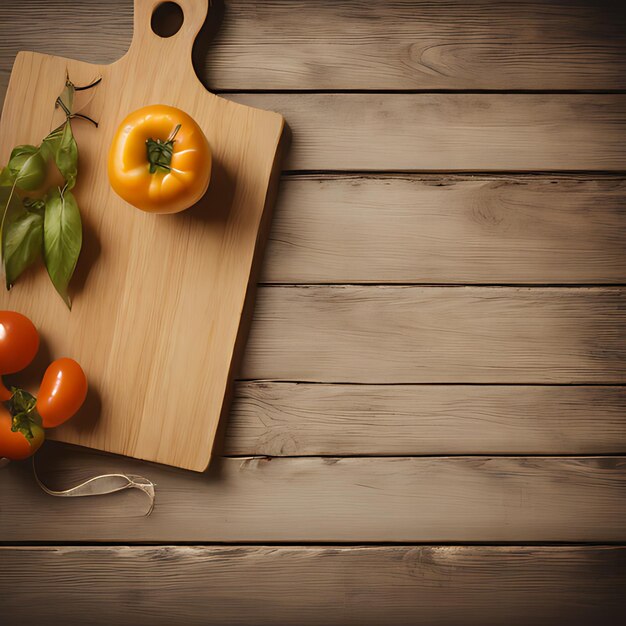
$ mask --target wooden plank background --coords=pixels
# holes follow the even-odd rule
[[[388,283],[541,284],[620,283],[624,282],[626,223],[626,178],[612,175],[504,175],[374,174],[364,175],[328,174],[283,177],[261,280],[266,283]]]
[[[564,94],[559,96],[540,94],[310,94],[255,94],[224,94],[242,104],[281,112],[293,131],[293,141],[284,166],[290,170],[355,170],[359,171],[404,170],[491,171],[580,170],[623,170],[626,162],[626,94]]]
[[[96,614],[102,623],[146,623],[169,626],[174,623],[195,625],[236,623],[262,626],[292,624],[319,625],[330,620],[333,624],[358,626],[388,624],[457,625],[460,612],[465,626],[539,625],[613,623],[626,615],[620,588],[626,583],[626,557],[623,547],[522,547],[438,546],[356,547],[133,547],[108,547],[0,548],[1,577],[10,578],[17,589],[37,587],[38,613],[45,624],[57,621],[59,604],[64,607],[64,625],[88,624]],[[16,616],[14,624],[32,625],[20,601],[21,593],[8,597],[4,608]]]
[[[193,53],[200,79],[227,98],[283,113],[293,138],[265,259],[252,329],[220,458],[204,476],[48,442],[37,458],[38,470],[51,487],[62,488],[101,471],[124,471],[146,475],[158,484],[154,514],[145,519],[146,497],[136,491],[95,499],[52,499],[37,488],[28,462],[0,467],[0,601],[7,624],[45,623],[63,616],[66,624],[152,623],[255,624],[494,624],[619,623],[624,620],[626,517],[626,308],[626,4],[611,0],[494,0],[302,1],[216,0]],[[4,0],[0,22],[0,101],[17,51],[27,49],[97,62],[113,62],[127,50],[132,33],[132,0]]]
[[[556,288],[374,286],[292,286],[262,289],[258,295],[253,323],[241,374],[245,378],[333,382],[386,383],[557,383],[626,383],[626,292],[620,287]]]
[[[626,388],[621,386],[485,385],[366,385],[289,383],[252,381],[239,383],[229,421],[224,451],[226,455],[301,456],[329,455],[336,456],[374,455],[515,454],[621,454],[626,438]]]
[[[589,90],[626,89],[626,45],[623,36],[626,26],[623,4],[618,0],[449,0],[438,4],[427,0],[399,0],[375,4],[366,0],[320,0],[298,3],[296,11],[292,0],[253,1],[249,0],[213,0],[213,9],[202,41],[196,46],[197,71],[213,90],[438,90],[443,89],[484,90]],[[0,39],[2,74],[6,82],[13,55],[18,49],[28,49],[95,62],[112,62],[127,50],[132,34],[132,3],[128,0],[83,0],[79,3],[66,0],[4,0]]]
[[[91,500],[51,498],[34,486],[30,464],[12,464],[0,472],[0,486],[3,496],[0,518],[3,540],[14,542],[149,542],[153,543],[276,542],[455,542],[487,543],[498,542],[626,542],[626,457],[487,457],[483,456],[371,457],[305,457],[284,458],[262,457],[225,458],[214,464],[205,475],[77,450],[65,455],[63,446],[51,444],[38,456],[38,470],[52,488],[63,488],[96,474],[120,471],[148,476],[157,484],[158,504],[149,519],[140,517],[146,509],[146,495],[131,491],[114,497],[101,497]]]

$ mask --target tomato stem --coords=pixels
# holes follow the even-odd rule
[[[28,392],[22,389],[16,388],[11,388],[11,396],[8,407],[12,420],[12,425],[11,430],[14,432],[20,432],[30,441],[34,436],[32,429],[33,426],[42,426],[42,420],[36,409],[36,398]]]
[[[149,164],[149,169],[150,173],[155,173],[159,167],[166,170],[171,170],[171,161],[173,154],[173,148],[176,136],[181,128],[179,123],[174,129],[167,140],[155,139],[150,138],[146,140],[147,156]]]

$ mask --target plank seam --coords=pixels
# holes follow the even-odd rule
[[[423,383],[419,382],[365,382],[343,381],[316,381],[289,379],[238,378],[235,382],[242,383],[261,383],[284,384],[317,385],[323,385],[370,386],[469,386],[488,387],[492,386],[513,387],[599,387],[622,388],[626,386],[624,383],[596,382],[555,383],[527,382],[514,383],[502,382],[427,382]]]
[[[506,169],[502,170],[432,169],[390,169],[386,170],[376,169],[306,169],[285,169],[281,172],[284,177],[301,176],[369,176],[418,176],[422,175],[427,176],[431,175],[468,176],[494,177],[499,176],[562,176],[573,177],[584,176],[588,177],[603,176],[622,177],[626,176],[626,170],[619,169],[579,169],[565,170],[554,169],[522,170]]]
[[[626,95],[626,89],[594,89],[590,90],[580,89],[456,89],[452,88],[430,89],[352,89],[348,88],[322,89],[283,89],[221,88],[209,90],[214,94],[226,97],[230,95],[349,95],[455,95],[598,95]]]
[[[284,170],[282,173],[286,179],[317,180],[315,179],[328,180],[381,179],[385,180],[404,179],[417,180],[421,179],[428,180],[438,179],[443,176],[458,179],[465,177],[469,180],[480,178],[490,179],[499,178],[518,178],[523,179],[548,178],[552,179],[558,177],[565,180],[578,179],[586,179],[593,181],[600,178],[611,180],[623,180],[626,175],[626,171],[621,174],[611,170],[563,171],[556,170],[518,171],[513,170],[491,171],[466,171],[456,170],[448,173],[432,171],[380,170]]]
[[[258,287],[270,288],[333,287],[406,287],[445,288],[497,288],[554,289],[592,289],[596,288],[607,289],[622,289],[626,286],[626,282],[612,283],[601,283],[597,282],[589,283],[584,282],[576,283],[551,283],[547,282],[529,283],[512,283],[500,282],[488,283],[450,282],[446,283],[430,282],[395,282],[383,281],[361,282],[308,282],[257,282]]]
[[[259,454],[229,454],[219,455],[221,459],[257,460],[290,459],[372,459],[481,459],[485,460],[496,459],[580,459],[587,460],[601,458],[626,459],[626,447],[622,452],[590,453],[536,453],[518,454],[496,453],[457,453],[435,454],[422,454],[414,453],[408,454],[394,453],[386,454],[382,453],[326,454],[269,455]]]
[[[483,541],[471,542],[432,542],[380,541],[338,542],[268,541],[257,542],[249,541],[242,542],[232,541],[224,542],[178,541],[156,542],[117,542],[49,541],[40,542],[36,541],[24,541],[18,542],[0,541],[0,550],[19,548],[56,548],[65,546],[72,547],[101,548],[112,547],[186,547],[226,547],[231,546],[256,548],[261,547],[311,547],[322,548],[326,547],[351,548],[404,547],[466,547],[509,548],[513,547],[554,548],[611,548],[626,548],[626,542],[621,541],[585,542],[558,541],[548,542],[487,542]]]

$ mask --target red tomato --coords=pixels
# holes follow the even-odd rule
[[[28,439],[25,435],[20,432],[14,432],[11,430],[12,424],[12,419],[10,413],[4,406],[0,405],[0,457],[5,457],[12,460],[20,460],[25,459],[31,456],[35,453],[44,441],[44,429],[31,422],[30,427],[33,435],[33,439]]]
[[[37,398],[36,410],[41,417],[44,428],[50,428],[55,427],[63,423],[73,416],[81,407],[86,397],[87,391],[87,379],[80,365],[74,360],[67,358],[62,358],[53,362],[47,369],[44,375]]]
[[[27,367],[35,357],[39,346],[39,338],[36,328],[28,318],[16,312],[10,311],[0,311],[0,375],[15,373]],[[9,401],[12,394],[2,383],[0,378],[0,401]]]
[[[31,321],[22,314],[11,311],[0,311],[0,375],[15,373],[25,368],[32,362],[39,348],[39,338],[37,330]]]

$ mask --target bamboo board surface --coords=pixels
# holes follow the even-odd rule
[[[88,84],[101,74],[102,78],[84,112],[100,122],[98,129],[73,121],[80,154],[80,173],[75,193],[82,210],[85,245],[74,280],[73,311],[68,311],[53,292],[43,269],[0,295],[0,307],[26,313],[39,329],[48,352],[52,357],[71,356],[82,364],[90,383],[90,395],[82,413],[88,420],[70,422],[55,431],[54,439],[200,471],[209,465],[220,416],[226,409],[250,281],[261,231],[270,214],[266,206],[283,126],[281,115],[235,104],[207,92],[196,77],[191,64],[191,47],[207,13],[207,1],[184,1],[185,21],[179,33],[165,40],[150,30],[150,18],[158,0],[135,0],[135,34],[129,52],[115,64],[98,66],[24,51],[16,59],[4,107],[0,129],[0,160],[7,160],[12,145],[38,143],[58,124],[53,105],[65,82],[66,70],[75,85]],[[191,115],[205,132],[213,153],[213,171],[209,192],[195,207],[175,216],[145,215],[114,195],[106,176],[106,159],[113,134],[123,118],[140,107],[157,103],[177,106]]]

